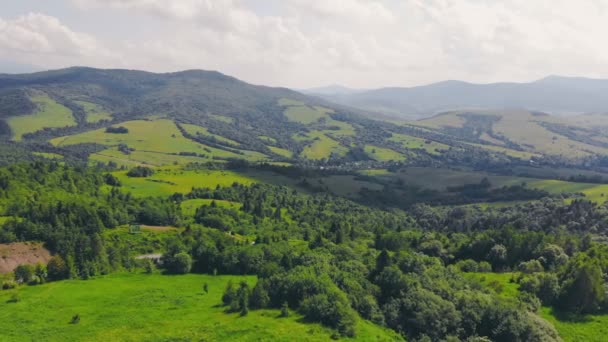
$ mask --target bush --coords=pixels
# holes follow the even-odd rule
[[[154,174],[154,172],[151,168],[142,166],[137,166],[128,171],[127,176],[130,177],[148,177]]]
[[[14,289],[17,285],[16,281],[8,280],[2,283],[2,289],[5,290]]]
[[[106,133],[117,134],[126,134],[130,131],[125,127],[121,126],[117,127],[107,127],[105,131]]]
[[[60,280],[65,279],[69,277],[69,270],[65,262],[61,256],[57,255],[52,257],[49,261],[47,265],[47,275],[50,280]]]
[[[182,252],[177,254],[173,258],[171,266],[170,264],[170,269],[171,273],[180,274],[185,274],[190,272],[192,265],[192,258],[188,253]]]
[[[34,278],[35,274],[35,270],[33,266],[31,265],[20,265],[15,268],[14,273],[14,278],[16,282],[20,284],[27,283],[31,282]]]

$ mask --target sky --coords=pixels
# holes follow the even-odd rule
[[[608,0],[503,0],[146,0],[0,0],[0,71],[10,73],[78,66],[137,69],[160,72],[194,69],[216,70],[255,84],[307,88],[335,84],[358,88],[372,88],[390,86],[412,86],[452,79],[481,83],[505,81],[524,82],[552,75],[560,75],[608,78]]]

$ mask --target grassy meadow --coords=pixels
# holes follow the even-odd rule
[[[112,120],[112,115],[100,106],[94,103],[89,102],[85,101],[75,101],[78,105],[82,106],[86,114],[86,121],[89,123],[96,123],[105,120],[109,121]]]
[[[252,310],[243,318],[237,313],[225,313],[225,308],[220,306],[222,294],[229,280],[237,284],[244,280],[253,287],[257,279],[252,276],[215,276],[190,274],[177,276],[168,276],[157,274],[113,274],[89,280],[70,280],[50,283],[37,286],[27,286],[12,290],[0,292],[0,320],[2,324],[0,331],[0,340],[17,342],[22,341],[216,341],[220,340],[247,341],[328,341],[334,332],[317,324],[304,323],[301,316],[293,313],[288,318],[280,318],[279,310]],[[356,341],[399,341],[398,335],[364,321],[359,321]],[[80,315],[79,324],[70,323],[74,315]],[[21,299],[16,302],[10,302],[15,294]],[[209,292],[205,293],[202,286],[207,282]]]
[[[13,140],[20,141],[24,134],[36,132],[45,128],[56,128],[77,125],[70,109],[56,102],[46,95],[36,95],[31,98],[32,102],[36,103],[37,109],[33,114],[10,117],[6,120],[13,133]]]
[[[121,190],[130,192],[136,197],[157,196],[168,196],[176,192],[183,193],[189,193],[193,187],[202,188],[214,188],[217,186],[229,186],[236,182],[247,185],[256,182],[256,179],[251,177],[226,170],[184,170],[174,167],[158,168],[153,175],[145,178],[129,177],[126,175],[127,171],[114,172],[114,175],[121,181],[122,185]]]

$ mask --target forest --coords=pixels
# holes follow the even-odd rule
[[[608,247],[604,244],[608,222],[608,208],[581,198],[568,203],[549,197],[529,203],[500,208],[415,205],[406,210],[374,208],[326,193],[306,193],[284,186],[259,183],[248,185],[238,184],[213,188],[193,188],[189,193],[178,193],[165,197],[134,197],[108,169],[40,161],[12,165],[0,168],[0,204],[3,220],[0,232],[0,242],[41,241],[54,255],[47,265],[21,265],[15,269],[13,279],[4,279],[3,289],[70,279],[85,279],[116,272],[159,268],[167,274],[256,275],[256,284],[229,282],[223,291],[222,302],[227,311],[246,316],[252,311],[274,308],[288,315],[291,310],[300,314],[309,322],[317,322],[335,331],[335,337],[354,338],[361,319],[389,328],[411,341],[561,341],[555,328],[537,315],[542,306],[573,314],[599,314],[608,309],[605,275],[608,271]],[[120,225],[177,226],[175,234],[163,235],[159,242],[163,257],[157,266],[147,259],[135,259],[137,249],[155,248],[149,242],[136,242],[133,234],[114,234]],[[513,274],[509,282],[518,285],[519,294],[506,299],[495,288],[484,286],[470,274]],[[150,177],[149,169],[138,167],[129,171],[132,177]],[[190,201],[203,201],[189,215],[179,208]]]

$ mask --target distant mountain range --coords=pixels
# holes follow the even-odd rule
[[[575,77],[550,76],[530,83],[508,83],[476,84],[450,80],[417,87],[393,87],[362,91],[353,91],[349,88],[332,86],[327,88],[310,89],[304,93],[315,95],[332,102],[352,107],[410,119],[428,117],[443,111],[461,109],[522,109],[547,112],[553,114],[564,115],[576,113],[601,113],[608,112],[608,80]]]

